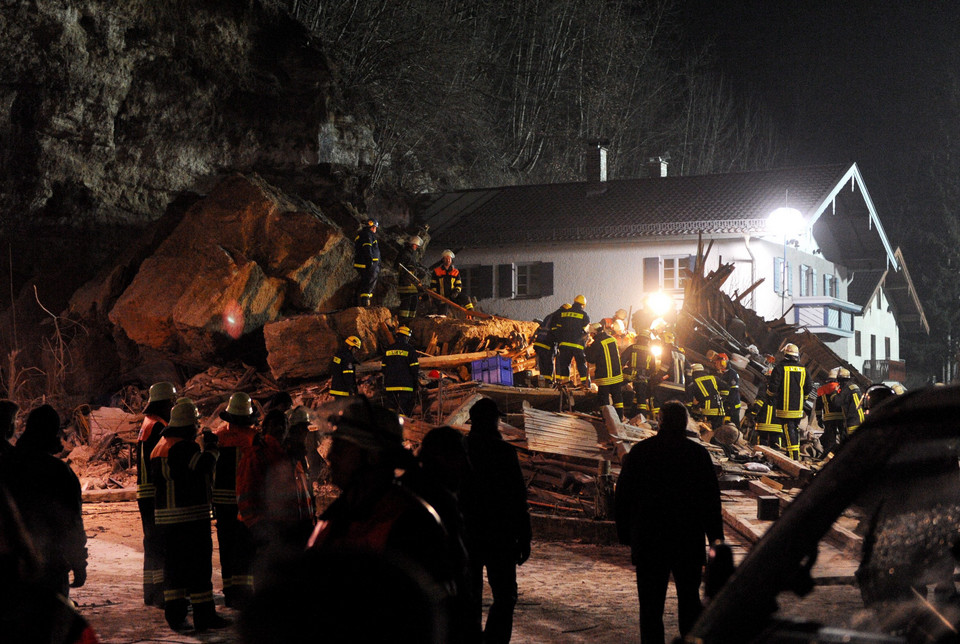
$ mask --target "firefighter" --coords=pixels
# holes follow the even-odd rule
[[[881,383],[872,385],[865,391],[861,401],[861,405],[865,417],[877,409],[878,406],[899,395],[894,387]]]
[[[330,369],[331,377],[330,394],[339,397],[348,397],[357,395],[356,366],[359,361],[357,354],[362,344],[360,338],[352,335],[347,337],[331,360]]]
[[[676,335],[668,330],[661,333],[660,355],[658,369],[653,389],[653,407],[650,411],[654,417],[658,412],[663,403],[672,399],[679,400],[684,400],[686,396],[686,384],[685,373],[687,369],[687,362],[686,357],[682,349],[676,345]]]
[[[219,546],[225,605],[229,607],[240,608],[248,601],[253,589],[252,565],[255,552],[254,540],[248,528],[240,521],[237,492],[237,477],[240,461],[252,448],[256,432],[257,415],[248,394],[238,391],[230,397],[226,409],[218,416],[227,423],[215,431],[219,441],[220,457],[217,462],[212,493]]]
[[[589,326],[593,341],[585,348],[585,357],[586,361],[595,365],[593,381],[598,385],[598,397],[601,405],[612,404],[621,420],[625,417],[623,412],[624,406],[622,393],[623,375],[616,339],[608,334],[602,323],[594,323]]]
[[[741,415],[741,406],[739,383],[739,374],[733,369],[729,368],[729,359],[726,353],[716,353],[713,363],[716,374],[717,384],[722,398],[725,415],[724,419],[739,427]]]
[[[724,414],[724,408],[716,377],[712,374],[707,372],[702,364],[696,362],[690,366],[691,378],[686,385],[687,397],[687,404],[693,416],[704,418],[715,431],[723,422]]]
[[[817,399],[815,403],[814,411],[817,422],[823,429],[821,444],[825,454],[833,451],[840,443],[845,435],[843,417],[843,413],[834,394],[839,392],[840,387],[838,380],[839,367],[834,367],[828,373],[828,378],[817,390]]]
[[[631,382],[635,399],[635,407],[634,412],[638,412],[649,418],[650,414],[650,380],[656,373],[656,359],[650,347],[651,335],[650,330],[640,330],[637,335],[634,343],[625,349],[621,355],[621,361],[625,378]]]
[[[407,326],[402,326],[397,329],[395,342],[387,348],[384,357],[381,362],[383,377],[384,388],[389,406],[402,415],[408,416],[412,414],[416,401],[415,393],[419,385],[419,361],[416,350],[410,343],[411,330]]]
[[[540,384],[552,385],[554,377],[554,361],[557,350],[555,336],[555,329],[561,313],[571,306],[565,302],[560,308],[549,314],[541,321],[536,320],[539,325],[534,335],[533,344],[541,379],[546,382]]]
[[[164,552],[164,609],[166,622],[176,631],[184,630],[189,604],[193,605],[194,627],[199,631],[226,627],[230,623],[215,612],[212,581],[212,542],[210,524],[209,482],[218,460],[218,438],[210,431],[203,431],[202,449],[196,442],[199,414],[192,400],[181,398],[171,410],[169,423],[163,430],[161,439],[151,453],[150,467],[156,490],[156,523],[160,531]]]
[[[370,307],[372,300],[373,294],[380,271],[380,251],[376,235],[379,224],[376,219],[371,218],[366,220],[355,238],[355,244],[354,267],[357,271],[359,276],[358,305],[362,307]]]
[[[787,454],[795,460],[800,460],[799,435],[799,424],[804,412],[804,403],[811,389],[805,368],[799,364],[799,350],[796,344],[788,343],[782,348],[783,359],[775,364],[768,380],[766,394],[768,402],[775,408],[775,416],[782,425]]]
[[[839,391],[834,396],[843,416],[844,424],[843,440],[849,437],[859,426],[864,420],[864,414],[861,404],[862,393],[857,383],[851,377],[849,370],[845,368],[839,368],[837,376],[838,376]]]
[[[555,380],[562,385],[570,380],[570,362],[575,360],[582,386],[589,382],[589,375],[584,354],[584,338],[590,319],[584,309],[586,302],[585,296],[577,294],[570,308],[561,312],[556,331],[558,346]]]
[[[406,325],[416,316],[420,297],[417,280],[424,270],[420,262],[420,248],[423,242],[421,236],[410,236],[407,244],[402,248],[396,259],[395,266],[398,276],[398,286],[397,290],[400,301],[398,316],[402,324]]]
[[[459,271],[453,264],[455,254],[449,248],[442,252],[440,262],[432,267],[431,274],[431,290],[468,310],[473,310],[473,305],[462,292],[462,284]]]
[[[750,433],[750,443],[778,448],[782,448],[783,428],[775,416],[775,406],[770,404],[763,395],[761,386],[761,391],[752,404],[748,407],[744,420],[747,426],[752,427],[753,432]]]
[[[137,440],[137,501],[142,524],[144,553],[143,572],[143,599],[145,605],[163,608],[163,554],[162,545],[155,521],[155,486],[151,478],[150,465],[150,455],[161,438],[161,433],[170,420],[170,414],[177,396],[177,388],[171,382],[157,382],[150,387],[148,401]]]

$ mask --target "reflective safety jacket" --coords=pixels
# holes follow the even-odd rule
[[[846,380],[840,384],[840,390],[834,396],[835,402],[842,412],[847,433],[851,433],[856,430],[863,421],[865,417],[861,406],[862,394],[858,385],[852,380]]]
[[[153,450],[161,439],[161,434],[167,423],[160,417],[151,414],[144,417],[138,436],[137,445],[138,464],[137,473],[137,498],[155,498],[155,486],[152,480],[150,464],[150,456]]]
[[[252,426],[243,426],[230,423],[215,430],[219,440],[219,456],[215,470],[213,482],[212,495],[214,504],[237,505],[237,476],[240,461],[246,451],[251,448],[256,432]]]
[[[534,346],[551,351],[555,348],[556,342],[555,335],[559,317],[563,310],[562,308],[551,313],[545,317],[535,333],[533,342]]]
[[[688,404],[693,411],[708,417],[714,417],[723,416],[724,410],[715,375],[707,374],[695,378],[687,386]]]
[[[838,421],[843,421],[844,415],[835,396],[840,391],[840,386],[837,381],[831,379],[817,389],[817,400],[815,404],[815,414],[819,425],[823,426],[825,422]]]
[[[156,501],[155,520],[157,525],[165,525],[210,520],[209,482],[218,458],[217,450],[202,450],[195,441],[185,436],[167,435],[162,437],[149,456],[152,476],[156,489]],[[193,428],[184,428],[193,433]]]
[[[584,346],[585,327],[590,323],[590,318],[579,303],[574,303],[570,309],[561,310],[556,329],[556,338],[560,347],[566,346],[575,349],[583,350]]]
[[[454,299],[460,295],[462,288],[462,284],[459,270],[451,263],[449,268],[444,268],[442,263],[434,267],[431,271],[431,290],[449,299]]]
[[[396,341],[388,347],[381,362],[384,380],[384,388],[386,392],[403,391],[413,392],[418,383],[419,360],[416,352],[405,335],[399,335]]]
[[[621,355],[621,362],[625,376],[635,382],[646,382],[656,373],[656,359],[650,350],[648,340],[644,339],[635,343],[626,348]]]
[[[398,287],[397,291],[399,295],[410,295],[418,293],[418,287],[414,278],[405,271],[398,267],[401,265],[419,277],[420,273],[423,269],[420,264],[418,251],[416,251],[408,244],[403,247],[397,257],[395,264],[397,271],[398,283]]]
[[[595,370],[593,380],[598,386],[614,385],[623,382],[623,374],[616,339],[602,330],[596,333],[594,340],[585,350],[585,357],[588,362],[595,365]]]
[[[741,407],[739,384],[739,375],[735,370],[728,367],[726,370],[718,373],[716,377],[718,389],[722,399],[725,412],[728,415],[733,409],[737,409]]]
[[[356,360],[352,352],[348,346],[343,345],[332,358],[330,366],[331,379],[330,390],[330,394],[336,396],[351,396],[357,394],[357,387],[355,371],[356,365]]]
[[[757,431],[762,431],[782,433],[783,429],[782,423],[778,422],[775,416],[775,407],[766,403],[762,396],[758,396],[748,409],[748,413],[754,420]]]
[[[373,266],[379,263],[381,255],[376,236],[374,232],[365,227],[360,230],[355,239],[355,244],[354,267],[358,269],[365,269]]]
[[[776,409],[775,416],[781,419],[801,419],[804,412],[804,402],[811,388],[807,378],[806,369],[795,360],[790,358],[785,358],[774,366],[769,379],[766,393],[767,399]]]

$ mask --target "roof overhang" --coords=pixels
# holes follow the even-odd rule
[[[898,247],[894,254],[900,270],[888,270],[883,282],[883,289],[895,313],[899,328],[903,331],[909,333],[921,333],[930,334],[929,324],[906,265],[900,248]]]
[[[881,224],[874,204],[855,162],[818,206],[809,214],[812,233],[824,257],[831,262],[853,269],[884,269],[892,266],[898,268],[897,259]]]

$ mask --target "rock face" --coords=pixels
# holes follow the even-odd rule
[[[352,296],[352,244],[337,226],[311,205],[291,201],[258,178],[236,175],[219,184],[208,197],[199,201],[189,209],[178,226],[141,265],[138,272],[109,313],[109,320],[135,343],[187,359],[211,360],[229,344],[280,318],[283,311],[342,308]]]

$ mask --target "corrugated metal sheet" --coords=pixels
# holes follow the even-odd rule
[[[524,426],[528,447],[531,451],[593,459],[606,459],[605,453],[598,441],[597,430],[591,422],[568,414],[538,410],[524,405]]]

